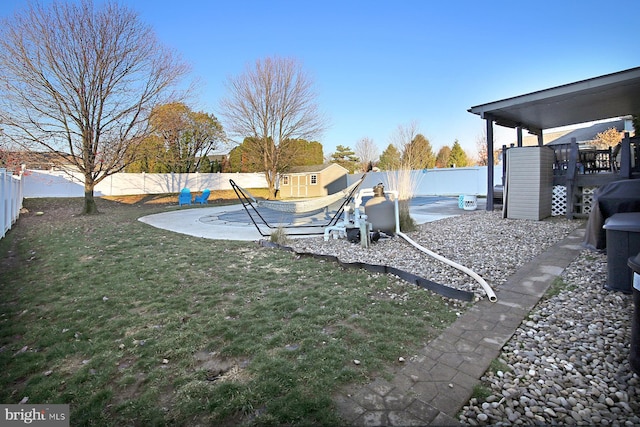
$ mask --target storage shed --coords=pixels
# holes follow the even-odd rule
[[[324,196],[335,193],[347,187],[348,170],[340,165],[333,163],[328,164],[307,166],[292,167],[288,172],[281,174],[279,184],[279,196],[283,198],[299,198]]]

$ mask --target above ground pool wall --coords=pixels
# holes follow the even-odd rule
[[[412,181],[416,183],[416,189],[413,195],[420,196],[434,195],[441,196],[457,196],[461,194],[466,194],[486,197],[487,193],[487,166],[478,166],[476,167],[454,168],[438,168],[412,171]],[[386,189],[390,189],[387,172],[369,172],[365,178],[362,187],[372,187],[382,182]],[[498,185],[502,184],[502,165],[498,165],[494,167],[494,184]],[[363,174],[349,175],[349,184],[359,179]]]

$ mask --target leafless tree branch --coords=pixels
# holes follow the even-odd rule
[[[141,23],[136,13],[112,2],[96,8],[91,0],[84,0],[79,3],[30,4],[26,9],[3,21],[0,31],[0,120],[7,138],[25,147],[56,152],[69,152],[77,168],[85,175],[85,212],[90,213],[96,209],[93,200],[93,187],[106,177],[123,169],[127,158],[125,154],[148,134],[148,116],[154,106],[177,97],[176,85],[189,69],[177,55],[160,44],[149,27]]]
[[[290,58],[271,57],[263,60],[258,60],[253,67],[247,67],[244,73],[227,81],[228,95],[221,102],[222,117],[226,120],[226,128],[229,134],[236,137],[238,142],[250,137],[251,143],[248,147],[264,166],[265,174],[269,186],[270,194],[275,195],[275,182],[278,173],[285,169],[292,153],[288,152],[289,142],[295,139],[313,140],[323,132],[326,126],[326,120],[319,111],[317,103],[317,95],[313,89],[313,81],[303,70],[300,62]]]

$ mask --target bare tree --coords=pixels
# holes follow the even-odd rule
[[[396,128],[395,132],[390,136],[390,143],[397,147],[401,153],[404,153],[408,147],[418,134],[418,122],[414,120],[408,124],[400,125]],[[402,162],[410,162],[410,157],[405,156],[406,158]]]
[[[247,139],[254,142],[246,147],[254,157],[260,159],[264,169],[270,195],[275,198],[275,182],[278,173],[285,171],[295,154],[293,141],[297,139],[313,140],[321,134],[325,127],[326,121],[319,112],[312,81],[304,72],[300,63],[294,59],[277,57],[270,57],[263,60],[258,60],[253,67],[247,67],[243,74],[228,80],[227,85],[228,94],[221,102],[221,114],[226,120],[225,126],[229,133],[241,140]]]
[[[398,126],[395,131],[390,137],[390,141],[401,153],[401,162],[400,169],[415,169],[432,168],[435,163],[435,156],[430,141],[423,135],[419,131],[419,123],[415,120],[410,123]]]
[[[399,125],[396,130],[390,137],[390,146],[396,146],[402,154],[399,166],[397,170],[387,171],[387,181],[391,190],[398,191],[399,204],[400,226],[401,230],[406,231],[412,231],[415,227],[415,221],[411,218],[409,210],[409,201],[414,195],[419,183],[419,175],[412,173],[411,167],[412,161],[412,155],[411,144],[415,139],[418,134],[418,124],[415,120],[406,125]]]
[[[413,197],[418,184],[416,180],[416,175],[411,173],[412,156],[409,147],[418,134],[418,121],[413,121],[405,125],[399,125],[396,130],[390,137],[390,143],[399,149],[402,154],[399,167],[396,171],[387,171],[387,178],[392,189],[399,192],[399,198],[402,202],[406,202]],[[408,209],[408,205],[401,203],[400,209]]]
[[[486,130],[483,130],[481,134],[476,137],[476,147],[478,154],[477,165],[482,166],[488,166],[488,159],[487,152],[488,146],[487,141]],[[501,149],[498,149],[493,151],[493,164],[492,166],[499,163],[499,160]]]
[[[367,137],[363,137],[357,142],[355,146],[355,154],[359,160],[359,165],[362,172],[366,172],[369,168],[369,166],[373,166],[374,163],[378,161],[379,157],[379,150],[373,140]]]
[[[480,135],[476,136],[476,148],[478,155],[477,161],[479,166],[488,166],[488,161],[487,150],[488,152],[487,142],[486,131],[483,131]]]
[[[84,213],[97,213],[93,196],[94,186],[107,177],[123,169],[132,150],[148,133],[148,117],[152,108],[173,98],[172,90],[189,69],[174,53],[160,44],[151,28],[141,23],[136,12],[110,2],[96,8],[91,0],[82,0],[79,4],[55,2],[46,5],[31,3],[23,10],[1,23],[0,36],[0,119],[5,133],[13,143],[59,154],[72,154],[69,158],[84,175]]]

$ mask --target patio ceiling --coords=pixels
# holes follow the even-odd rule
[[[633,114],[640,114],[640,66],[631,69],[510,98],[472,107],[468,111],[479,116],[483,119],[490,120],[501,126],[527,129],[532,133],[540,135],[542,130],[546,129]]]

